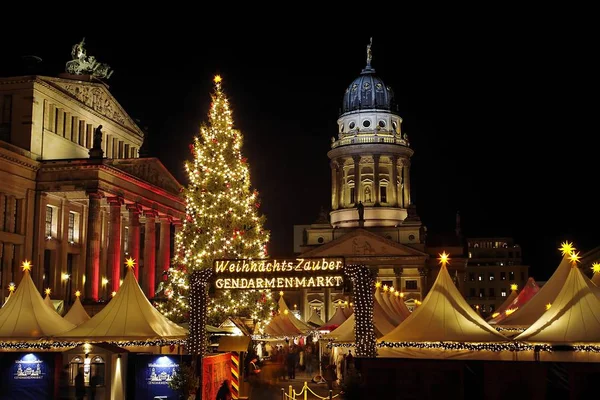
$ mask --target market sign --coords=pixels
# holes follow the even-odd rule
[[[344,266],[344,259],[339,257],[303,258],[299,257],[292,259],[272,259],[250,260],[241,259],[229,260],[214,260],[215,285],[217,289],[283,289],[306,288],[338,288],[343,286],[344,280],[343,270]]]

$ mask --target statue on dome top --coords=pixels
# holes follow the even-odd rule
[[[367,67],[371,67],[372,55],[372,49],[371,51],[372,43],[372,38],[371,36],[369,44],[367,46]]]

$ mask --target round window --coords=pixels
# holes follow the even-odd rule
[[[365,120],[362,125],[366,128],[370,126],[370,124],[371,124],[369,120]]]
[[[350,129],[354,129],[355,125],[355,122],[351,122],[349,125],[349,127]]]
[[[387,125],[386,124],[384,120],[380,120],[378,123],[381,128],[383,128]]]
[[[318,243],[323,243],[324,242],[324,238],[322,237],[320,237],[317,239]]]
[[[410,242],[411,241],[415,240],[415,236],[414,234],[410,234],[408,238],[409,238]]]

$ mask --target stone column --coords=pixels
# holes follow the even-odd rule
[[[128,238],[129,256],[135,260],[136,264],[134,270],[135,276],[139,281],[139,273],[140,251],[140,220],[139,220],[141,209],[138,204],[128,204],[127,209],[129,213],[129,236]]]
[[[2,263],[1,267],[4,273],[3,274],[6,284],[3,286],[7,286],[9,282],[14,282],[18,286],[20,282],[15,281],[15,277],[13,273],[13,268],[14,248],[14,244],[10,243],[3,243],[2,259]]]
[[[5,231],[11,233],[15,233],[16,224],[15,213],[16,204],[16,200],[15,196],[6,196],[6,200],[5,221],[4,220],[5,226]]]
[[[148,298],[153,298],[155,294],[155,271],[156,266],[155,247],[156,247],[155,240],[155,228],[156,221],[155,219],[157,215],[155,211],[151,210],[144,213],[146,219],[145,226],[144,263],[144,283],[145,281],[144,290]]]
[[[89,199],[88,215],[87,224],[87,238],[86,247],[85,298],[97,301],[99,296],[98,296],[100,284],[100,249],[101,227],[100,204],[101,196],[98,192],[88,193]]]
[[[332,315],[332,313],[330,316],[331,296],[331,289],[327,287],[324,291],[324,318],[323,320],[326,324]]]
[[[169,270],[170,264],[171,255],[170,246],[170,235],[171,217],[167,216],[162,216],[164,217],[160,217],[160,232],[159,255],[159,260],[156,267],[157,269],[156,275],[161,281],[163,278],[163,273]]]
[[[111,197],[106,199],[108,200],[110,211],[110,225],[109,232],[108,255],[108,268],[111,273],[110,280],[112,283],[112,291],[118,291],[120,285],[121,273],[121,207],[123,203],[123,199],[119,197]]]
[[[374,192],[375,190],[374,197],[376,207],[380,204],[381,200],[380,192],[379,171],[379,167],[380,155],[375,155],[373,156],[374,164]]]
[[[0,194],[0,231],[4,231],[5,221],[5,214],[6,216],[5,204],[6,200],[5,199],[6,195],[1,193]]]
[[[303,289],[301,290],[302,296],[301,311],[303,320],[306,321],[310,318],[312,312],[311,311],[308,305],[307,295],[308,291],[307,289]]]
[[[332,210],[336,210],[338,207],[338,194],[339,188],[338,184],[337,171],[338,169],[335,161],[331,161],[330,163],[331,173],[331,192],[332,200],[331,204],[332,206]]]
[[[394,154],[391,158],[392,164],[391,173],[392,171],[391,184],[392,182],[391,189],[392,189],[390,194],[392,197],[392,206],[395,207],[401,206],[401,203],[397,200],[399,200],[398,191],[398,169],[397,171],[398,157]]]
[[[354,166],[355,196],[354,203],[356,204],[360,201],[362,201],[361,190],[361,184],[360,161],[360,156],[353,156]]]
[[[395,274],[396,284],[395,282],[395,286],[401,293],[403,290],[401,276],[402,278],[403,268],[401,267],[394,267],[393,269]]]
[[[52,292],[56,298],[64,298],[66,288],[65,281],[63,281],[63,274],[67,274],[67,263],[69,247],[70,245],[68,239],[68,233],[69,211],[67,205],[67,200],[62,200],[59,214],[57,238],[60,244],[60,249],[58,255],[58,261],[54,269],[54,279],[51,283]]]
[[[344,167],[345,159],[341,158],[337,160],[338,168],[338,185],[337,183],[338,191],[338,206],[339,208],[343,208],[345,203],[344,200],[345,181],[344,172]]]
[[[46,193],[40,192],[36,192],[36,212],[34,212],[34,227],[33,252],[32,259],[33,263],[36,268],[33,268],[32,274],[32,278],[38,288],[43,288],[43,279],[44,253],[46,240],[45,233],[45,226],[46,208],[48,204],[48,198]]]
[[[410,188],[410,161],[405,159],[404,164],[404,192],[405,204],[407,208],[411,203]]]

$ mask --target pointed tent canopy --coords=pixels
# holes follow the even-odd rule
[[[281,295],[278,302],[280,315],[282,315],[292,323],[296,327],[298,331],[305,333],[314,329],[311,326],[297,318],[288,307],[285,301]],[[288,312],[287,314],[285,313],[286,309]]]
[[[392,304],[399,315],[403,317],[403,319],[407,318],[410,314],[411,313],[404,302],[403,297],[399,294],[397,295],[395,294],[399,292],[394,292],[394,294],[389,296]]]
[[[493,324],[500,324],[512,312],[510,311],[508,315],[506,314],[506,310],[516,310],[523,307],[531,298],[539,292],[540,288],[532,277],[530,277],[521,291],[514,297],[512,301],[508,302],[508,300],[517,292],[512,291],[508,299],[501,305],[497,311],[497,315],[488,321],[488,323]]]
[[[593,271],[593,275],[591,280],[596,286],[600,287],[600,263],[593,263],[592,269]]]
[[[45,303],[30,277],[29,269],[24,268],[24,275],[17,289],[11,296],[11,298],[0,311],[0,338],[4,340],[19,340],[36,339],[56,335],[70,330],[76,326],[62,318],[59,314],[49,308]]]
[[[384,312],[385,315],[389,322],[395,326],[397,326],[403,319],[399,317],[395,311],[391,309],[388,304],[383,297],[384,295],[378,284],[376,284],[375,294],[374,297],[374,301],[378,303]]]
[[[568,344],[586,342],[600,343],[600,300],[599,295],[600,289],[593,284],[577,267],[573,265],[564,284],[554,302],[550,304],[549,309],[532,325],[515,339],[541,343],[555,343]]]
[[[56,312],[56,310],[53,304],[49,293],[46,293],[46,295],[44,299],[44,303],[54,311]]]
[[[334,330],[342,324],[347,318],[345,317],[341,307],[336,308],[336,309],[334,314],[326,324],[322,325],[319,329],[319,330],[324,331],[332,331]]]
[[[402,323],[391,332],[383,337],[378,341],[391,342],[442,341],[450,341],[491,342],[506,341],[507,339],[486,323],[465,300],[456,287],[447,270],[446,265],[442,265],[437,278],[422,304]]]
[[[353,308],[350,304],[348,307],[344,307],[342,310],[343,313],[346,318],[346,319],[350,317],[354,312]]]
[[[289,317],[292,313],[288,310],[284,310],[284,311],[272,319],[271,320],[264,330],[267,335],[274,336],[284,337],[285,336],[297,336],[302,335],[303,332],[294,325]]]
[[[323,325],[324,325],[324,323],[314,310],[313,310],[310,317],[307,321],[308,324],[313,326],[315,327],[319,327]]]
[[[78,326],[91,319],[89,315],[88,315],[80,301],[80,297],[76,295],[76,299],[73,305],[68,312],[63,318],[68,321],[77,326]]]
[[[355,326],[355,314],[353,314],[337,328],[328,334],[324,335],[324,338],[329,339],[333,339],[337,342],[355,342],[355,336],[354,330]],[[389,321],[381,305],[376,300],[374,301],[373,318],[373,324],[375,329],[376,337],[380,338],[393,330],[394,326]]]
[[[501,316],[508,307],[518,296],[518,291],[515,286],[514,291],[511,287],[511,292],[510,294],[506,299],[498,308],[495,312],[486,319],[488,322],[488,324],[491,319]]]
[[[89,320],[70,331],[56,336],[62,338],[78,339],[85,338],[91,340],[141,340],[164,339],[184,339],[188,331],[166,318],[150,303],[140,288],[133,271],[129,268],[120,290],[116,294],[104,308]]]
[[[570,265],[569,254],[565,254],[560,264],[548,281],[543,286],[536,295],[521,307],[503,319],[499,324],[509,326],[530,326],[539,319],[546,310],[546,304],[554,302],[559,292],[564,285],[570,271]]]

